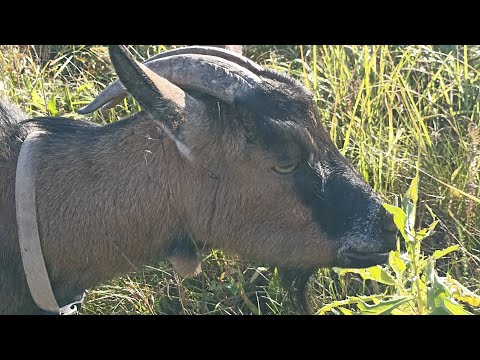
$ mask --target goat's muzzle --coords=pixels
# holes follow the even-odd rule
[[[381,227],[379,235],[382,242],[382,246],[374,251],[369,250],[357,249],[346,247],[339,250],[336,262],[336,266],[348,268],[364,268],[386,263],[388,260],[390,251],[396,249],[396,238],[398,230],[393,220],[393,216],[385,211],[385,210],[382,206],[380,210],[381,223]]]

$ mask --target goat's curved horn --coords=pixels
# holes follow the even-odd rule
[[[258,75],[265,71],[264,68],[254,62],[246,57],[236,52],[216,47],[206,46],[191,46],[169,50],[153,56],[146,60],[144,64],[148,63],[157,59],[175,55],[192,54],[205,55],[216,56],[235,63],[254,73]]]
[[[176,85],[183,88],[196,90],[215,97],[229,104],[233,104],[236,99],[250,94],[260,86],[262,81],[258,76],[251,71],[236,63],[216,56],[186,53],[157,58],[148,62],[144,63],[147,68]],[[111,84],[99,94],[100,95],[88,105],[78,111],[81,114],[91,113],[106,104],[113,105],[117,103],[126,96],[126,91],[122,84],[117,80]],[[217,51],[224,51],[226,50],[214,49]]]

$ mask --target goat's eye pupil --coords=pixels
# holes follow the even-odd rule
[[[276,172],[280,174],[288,174],[292,172],[297,168],[298,164],[299,163],[295,163],[284,166],[274,166],[273,169]]]

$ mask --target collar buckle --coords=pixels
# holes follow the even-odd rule
[[[81,307],[86,296],[87,291],[85,291],[80,299],[73,302],[64,306],[59,308],[59,315],[72,315],[77,314]]]

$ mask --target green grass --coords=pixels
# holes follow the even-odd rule
[[[422,242],[422,249],[427,255],[452,245],[458,245],[460,249],[436,261],[437,272],[442,276],[449,274],[477,295],[480,291],[480,129],[480,46],[299,46],[248,46],[246,55],[265,66],[290,73],[312,90],[320,113],[334,143],[387,203],[394,203],[396,197],[405,193],[418,168],[420,178],[416,220],[417,228],[426,227],[434,221],[432,212],[439,221],[435,233]],[[90,291],[82,313],[91,314],[288,314],[298,311],[280,285],[277,271],[266,264],[257,264],[216,251],[204,254],[203,273],[195,278],[179,279],[168,263],[161,263],[154,268],[147,267]],[[87,119],[105,124],[139,110],[131,96],[114,109],[101,111],[87,117],[76,114],[76,110],[90,102],[114,77],[105,46],[0,46],[0,93],[9,97],[32,115],[57,115]],[[333,301],[341,301],[353,296],[378,294],[383,285],[363,278],[357,274],[340,275],[332,269],[319,269],[309,284],[311,304],[316,310]],[[140,60],[166,49],[163,45],[129,47]]]

